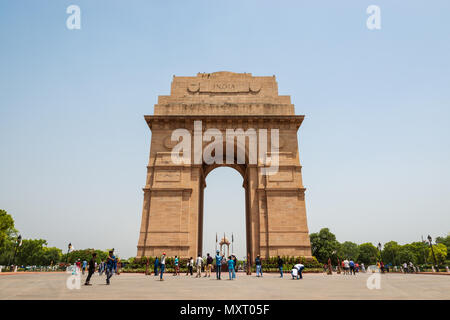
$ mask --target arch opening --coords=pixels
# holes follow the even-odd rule
[[[203,184],[202,193],[200,201],[201,205],[201,215],[199,223],[200,236],[199,247],[199,252],[206,256],[206,253],[215,254],[216,249],[220,249],[219,243],[225,234],[230,243],[229,254],[234,253],[238,259],[242,261],[246,257],[248,248],[248,218],[247,189],[245,183],[245,166],[222,164],[224,165],[209,165],[205,166],[205,183]],[[217,247],[216,244],[216,232],[217,234]]]

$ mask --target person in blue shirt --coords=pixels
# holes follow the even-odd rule
[[[349,264],[350,270],[350,274],[354,273],[352,274],[355,275],[355,264],[353,260],[350,260]]]
[[[111,249],[109,252],[109,256],[107,257],[106,268],[106,276],[107,276],[106,280],[106,284],[109,285],[110,283],[110,278],[112,277],[113,273],[116,268],[116,258],[113,254],[113,252]]]
[[[234,267],[235,261],[229,256],[227,261],[229,274],[229,280],[233,280],[235,277],[235,271]]]
[[[221,280],[221,272],[222,256],[220,256],[219,251],[218,249],[216,252],[215,261],[216,259],[216,276],[217,280]]]
[[[82,264],[82,273],[84,276],[85,273],[86,268],[87,270],[87,262],[85,259]]]
[[[154,275],[157,276],[158,276],[159,261],[158,257],[155,257],[154,268]]]
[[[261,277],[263,276],[262,271],[262,266],[261,259],[259,255],[258,254],[255,260],[256,270],[256,275],[257,277],[261,276]]]
[[[172,275],[176,276],[179,275],[179,260],[177,256],[175,256],[174,263],[174,274]]]
[[[279,255],[278,258],[278,268],[280,272],[280,278],[283,278],[283,261]]]

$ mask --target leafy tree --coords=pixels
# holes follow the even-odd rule
[[[365,264],[366,265],[375,264],[379,255],[378,249],[371,243],[364,243],[359,246],[359,261]]]
[[[18,248],[16,259],[16,265],[42,265],[44,253],[44,246],[47,245],[47,241],[42,239],[23,239],[22,242],[22,246]]]
[[[0,265],[7,265],[11,263],[12,263],[12,259],[14,254],[14,252],[16,245],[14,241],[6,241],[4,246],[0,250]]]
[[[347,242],[341,243],[339,248],[338,251],[338,256],[342,258],[343,259],[350,259],[354,261],[358,260],[359,252],[359,246],[355,243],[349,241],[345,241]]]
[[[3,250],[5,247],[7,242],[12,240],[12,239],[17,231],[14,227],[14,221],[11,215],[10,215],[4,210],[0,209],[0,250]]]
[[[40,264],[46,266],[50,265],[54,265],[61,261],[62,254],[62,250],[58,248],[54,247],[43,247],[43,253],[42,260]]]
[[[401,246],[396,242],[394,241],[390,241],[386,243],[385,242],[382,252],[382,259],[384,263],[390,263],[394,265],[398,265],[399,263],[399,254]]]
[[[409,249],[414,256],[414,260],[416,264],[425,264],[426,262],[426,257],[428,254],[429,248],[425,242],[415,242],[408,244],[409,248]]]
[[[433,250],[436,260],[436,261],[438,264],[442,264],[444,263],[447,256],[447,248],[443,243],[439,243],[434,245],[433,246]],[[429,255],[428,257],[429,261],[433,261],[433,254],[431,250],[429,250]]]
[[[436,242],[437,244],[441,243],[445,245],[447,248],[447,253],[450,252],[450,234],[449,234],[445,237],[436,237]]]
[[[44,266],[54,265],[58,263],[61,259],[62,253],[61,249],[54,247],[47,247],[47,241],[43,239],[24,239],[22,242],[22,246],[19,247],[17,251],[16,262],[17,265],[22,265],[27,266],[31,265]]]
[[[417,256],[416,256],[414,248],[409,244],[404,244],[406,245],[401,246],[399,252],[399,261],[401,264],[407,262],[405,263],[413,262],[411,263],[416,264],[418,263]]]
[[[335,261],[335,255],[332,253],[337,251],[339,248],[339,243],[336,239],[336,236],[327,228],[323,228],[317,233],[313,233],[310,235],[310,239],[312,251],[312,255],[316,257],[318,261],[322,263],[326,263],[330,257]]]
[[[92,249],[84,249],[80,250],[75,250],[71,252],[67,255],[68,254],[64,254],[62,257],[62,262],[75,263],[78,259],[81,261],[85,261],[83,260],[89,261],[92,257],[92,253],[96,252],[97,254],[97,262],[104,261],[105,261],[108,255],[109,250],[105,251]]]

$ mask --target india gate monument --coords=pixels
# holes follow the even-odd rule
[[[264,258],[280,255],[312,257],[305,207],[305,191],[302,180],[302,169],[299,159],[297,132],[304,120],[304,115],[296,115],[289,96],[279,96],[275,76],[254,76],[248,73],[217,72],[213,73],[200,73],[195,76],[173,76],[170,95],[158,97],[158,101],[154,108],[154,115],[146,115],[145,119],[152,133],[149,159],[148,163],[139,240],[137,247],[137,257],[159,256],[163,251],[169,256],[177,255],[182,258],[195,257],[199,254],[205,255],[202,249],[203,238],[203,209],[205,181],[208,174],[217,167],[228,166],[238,171],[243,176],[243,191],[245,195],[246,247],[252,261],[258,254]]]

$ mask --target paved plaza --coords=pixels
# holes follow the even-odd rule
[[[91,279],[92,286],[83,286],[79,289],[69,290],[66,285],[66,281],[70,274],[62,273],[30,273],[28,274],[0,275],[0,299],[151,299],[240,299],[253,300],[276,299],[293,299],[297,300],[316,299],[450,299],[450,276],[442,275],[398,274],[381,274],[380,289],[368,289],[366,283],[370,274],[359,274],[355,276],[316,274],[304,274],[303,280],[292,280],[287,275],[281,280],[277,274],[265,274],[263,278],[259,278],[239,273],[235,281],[225,280],[228,276],[219,281],[214,278],[197,278],[183,275],[176,277],[169,274],[165,277],[165,281],[159,281],[155,276],[146,276],[142,274],[128,274],[114,275],[110,286],[105,285],[105,276],[100,276],[96,273]],[[82,282],[86,276],[82,276]]]

